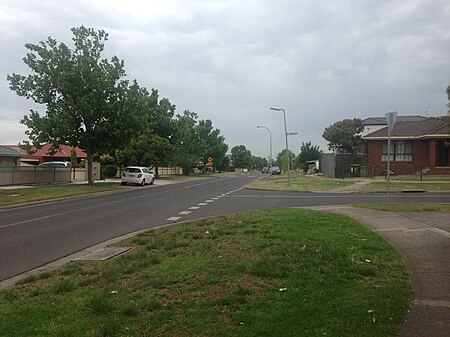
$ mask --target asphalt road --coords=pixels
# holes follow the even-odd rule
[[[33,269],[109,239],[139,230],[186,220],[234,212],[277,207],[292,207],[351,204],[358,202],[382,202],[387,199],[384,193],[326,193],[263,191],[240,189],[246,184],[260,177],[258,173],[191,181],[159,186],[158,185],[142,187],[134,186],[127,187],[124,192],[81,197],[39,204],[0,210],[0,281]],[[417,201],[450,202],[450,195],[446,193],[392,194],[391,201]]]

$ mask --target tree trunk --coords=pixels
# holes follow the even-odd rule
[[[94,185],[93,170],[93,153],[90,151],[86,151],[87,155],[88,173],[88,184],[89,186],[93,186]]]

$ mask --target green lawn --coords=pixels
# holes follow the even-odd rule
[[[199,220],[149,231],[120,244],[135,247],[132,251],[111,260],[100,262],[73,262],[53,272],[30,277],[13,287],[0,292],[0,336],[237,336],[394,336],[405,317],[412,294],[407,271],[399,254],[380,237],[348,217],[303,209],[271,209]]]
[[[16,189],[0,189],[0,206],[4,206],[22,203],[38,201],[66,197],[115,190],[120,188],[120,183],[98,183],[93,186],[88,186],[87,184],[42,186]]]
[[[292,174],[291,179],[291,186],[288,185],[288,179],[287,175],[273,176],[269,175],[251,183],[246,186],[247,188],[276,190],[311,191],[326,191],[350,185],[362,179],[351,178],[347,179],[335,179],[323,177],[309,176],[300,175],[296,174]]]
[[[347,178],[343,179],[329,178],[321,176],[308,176],[292,174],[291,181],[291,186],[288,185],[288,179],[287,175],[275,176],[266,176],[247,185],[247,188],[259,189],[278,190],[307,191],[338,191],[346,187],[346,191],[359,192],[385,192],[387,188],[387,184],[383,177],[376,177],[376,179],[362,178]],[[419,189],[426,191],[450,191],[450,180],[439,176],[434,182],[429,176],[425,181],[412,180],[415,176],[399,176],[390,181],[390,191],[397,192],[404,190]],[[356,184],[354,183],[365,182],[365,184]]]

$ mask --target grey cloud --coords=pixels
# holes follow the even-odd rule
[[[445,90],[449,80],[450,37],[448,30],[449,4],[444,0],[346,1],[281,0],[229,1],[131,1],[42,1],[38,2],[5,0],[0,6],[3,25],[0,29],[1,43],[8,46],[0,64],[0,122],[20,119],[30,109],[30,103],[16,96],[7,88],[6,73],[27,71],[21,60],[25,53],[24,43],[41,41],[50,35],[69,44],[71,40],[70,27],[82,25],[107,30],[110,35],[105,52],[108,57],[115,55],[124,60],[128,77],[149,88],[158,88],[161,96],[170,98],[180,112],[185,109],[197,112],[201,118],[211,118],[215,127],[221,130],[230,146],[244,144],[256,155],[267,156],[266,135],[255,126],[261,124],[273,129],[275,154],[284,147],[282,115],[269,110],[270,106],[280,106],[286,109],[289,129],[300,134],[289,139],[296,154],[302,141],[311,141],[325,148],[326,144],[321,135],[325,127],[340,119],[381,115],[394,108],[404,115],[419,114],[441,115],[447,112]],[[16,142],[22,140],[23,134],[17,134]],[[0,133],[0,144],[7,141]]]

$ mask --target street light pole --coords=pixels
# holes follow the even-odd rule
[[[269,133],[270,144],[269,159],[269,172],[271,175],[272,163],[272,136],[271,132],[268,127],[262,126],[257,126],[257,128],[261,128],[266,129]]]
[[[288,136],[286,120],[285,111],[285,109],[272,107],[269,109],[277,111],[281,111],[283,112],[284,122],[285,134],[286,152],[287,161],[288,179],[288,186],[291,186],[291,182],[290,163],[290,158],[288,146]]]
[[[386,121],[388,126],[388,150],[387,171],[387,203],[389,203],[390,183],[390,177],[391,173],[390,166],[391,144],[391,133],[395,123],[397,115],[397,112],[389,112],[385,114]]]

